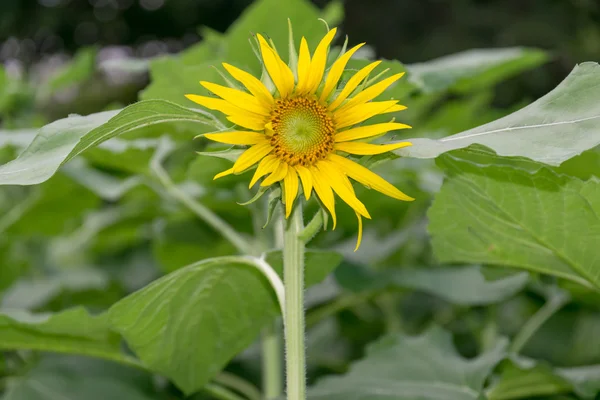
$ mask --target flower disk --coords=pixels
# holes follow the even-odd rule
[[[271,118],[272,134],[270,138],[270,143],[274,150],[275,155],[290,166],[311,166],[320,160],[324,160],[334,149],[335,137],[335,129],[334,124],[325,107],[321,105],[314,99],[303,97],[293,98],[277,100]]]
[[[404,74],[397,74],[373,83],[367,78],[381,62],[374,61],[358,71],[338,91],[338,84],[352,55],[365,44],[360,44],[339,55],[326,72],[329,48],[336,32],[335,27],[325,35],[311,57],[306,39],[302,37],[296,62],[289,67],[261,35],[257,35],[262,64],[268,75],[265,82],[242,70],[226,63],[222,65],[232,77],[244,86],[243,90],[207,82],[200,83],[217,97],[185,95],[191,100],[202,106],[225,114],[227,119],[237,126],[236,130],[211,133],[202,136],[217,142],[250,147],[240,155],[231,168],[216,175],[215,179],[232,174],[239,174],[257,166],[250,183],[250,188],[262,179],[260,186],[267,187],[281,182],[287,218],[290,214],[301,187],[307,201],[313,191],[332,216],[334,230],[336,225],[335,193],[354,210],[359,222],[357,250],[362,236],[362,217],[371,218],[365,206],[357,197],[349,178],[391,197],[406,201],[413,200],[373,172],[348,158],[348,155],[369,155],[380,154],[411,145],[408,141],[380,145],[363,142],[388,132],[411,127],[395,122],[361,125],[373,116],[405,110],[396,100],[373,101]],[[291,54],[295,54],[297,49],[291,48]]]

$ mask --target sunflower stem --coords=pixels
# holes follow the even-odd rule
[[[281,341],[280,324],[278,321],[273,321],[270,325],[265,328],[262,337],[262,358],[263,389],[265,400],[273,400],[279,397],[283,391],[282,345]]]
[[[283,254],[284,271],[285,305],[284,322],[286,358],[286,384],[287,400],[305,400],[306,382],[304,316],[304,256],[305,246],[303,241],[299,238],[299,234],[303,229],[303,221],[302,208],[299,203],[293,211],[285,227]]]

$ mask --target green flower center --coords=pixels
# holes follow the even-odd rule
[[[309,166],[326,157],[333,151],[334,147],[335,126],[326,108],[312,98],[298,97],[277,100],[271,119],[273,131],[271,142],[276,156],[291,165],[298,165]]]

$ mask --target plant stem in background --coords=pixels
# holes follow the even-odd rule
[[[237,392],[244,395],[246,399],[251,400],[262,400],[262,396],[260,392],[254,385],[247,381],[233,374],[224,371],[220,373],[213,379],[215,383],[236,391]]]
[[[263,386],[264,398],[267,400],[273,400],[280,396],[283,390],[283,381],[282,373],[283,369],[282,360],[282,350],[280,321],[274,321],[263,331],[262,342],[262,362]]]
[[[285,338],[286,380],[286,386],[287,400],[305,400],[306,382],[304,316],[304,254],[305,246],[303,241],[299,239],[299,234],[303,229],[303,219],[301,205],[297,205],[293,211],[285,226],[283,254],[285,298],[284,329]]]
[[[155,175],[171,196],[186,206],[200,218],[218,232],[226,239],[237,248],[241,254],[250,255],[255,255],[256,249],[247,241],[231,226],[208,208],[196,201],[174,184],[174,183],[159,162],[153,162],[151,166]]]
[[[571,298],[564,292],[558,291],[550,295],[550,297],[547,301],[523,326],[514,338],[510,346],[509,351],[512,353],[518,354],[537,331],[547,320],[569,302]]]
[[[203,387],[203,391],[211,395],[216,399],[223,400],[247,400],[242,397],[227,389],[219,385],[213,383],[209,383]]]

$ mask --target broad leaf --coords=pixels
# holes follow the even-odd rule
[[[127,356],[121,353],[120,337],[108,329],[107,315],[91,316],[82,308],[75,308],[56,314],[34,314],[21,310],[6,310],[0,311],[0,350],[34,350],[61,353],[87,355],[112,360],[127,362]]]
[[[49,93],[68,88],[78,84],[80,84],[91,78],[95,70],[97,52],[97,48],[91,48],[84,48],[78,51],[70,62],[66,64],[55,73],[46,84],[47,86],[45,89],[49,91]]]
[[[420,336],[414,337],[399,335],[386,337],[368,348],[366,358],[352,364],[349,372],[344,376],[324,378],[308,391],[308,399],[351,400],[484,400],[483,390],[485,381],[497,363],[505,357],[506,341],[498,342],[493,349],[472,360],[464,360],[454,349],[450,333],[434,327]]]
[[[556,369],[557,374],[568,380],[573,386],[575,392],[580,396],[587,399],[594,399],[600,391],[600,365],[592,365],[588,366],[584,366],[567,368],[560,368]]]
[[[492,85],[514,74],[536,67],[548,60],[547,54],[541,50],[522,48],[506,48],[502,49],[474,49],[442,57],[429,61],[405,66],[409,72],[409,80],[426,92],[433,92],[445,90],[451,88],[458,91],[464,91]]]
[[[528,366],[527,368],[516,365],[511,362],[507,362],[503,368],[501,377],[488,392],[488,396],[489,400],[530,399],[537,396],[546,396],[570,392],[572,387],[570,383],[565,379],[555,374],[551,367],[540,364]]]
[[[64,167],[64,173],[70,177],[76,182],[92,191],[104,200],[115,201],[122,197],[126,192],[142,183],[141,177],[137,176],[133,176],[123,179],[118,178],[90,167],[82,159],[76,159]]]
[[[516,267],[566,278],[585,285],[600,288],[600,258],[597,251],[597,245],[600,240],[600,184],[597,179],[583,181],[556,173],[546,168],[540,168],[532,173],[520,168],[476,163],[460,158],[461,151],[441,158],[439,164],[450,173],[428,214],[430,221],[429,229],[435,254],[441,262],[484,263]]]
[[[238,257],[225,257],[217,259],[209,259],[178,270],[158,280],[118,302],[109,310],[110,320],[114,329],[121,333],[129,345],[147,367],[170,378],[184,391],[189,394],[201,388],[224,367],[227,362],[253,342],[267,322],[277,315],[278,309],[275,296],[266,279],[254,267],[240,262]]]
[[[79,358],[49,357],[23,375],[10,379],[7,391],[1,400],[93,400],[119,399],[136,400],[149,400],[157,398],[146,393],[151,386],[151,378],[141,372],[106,362]]]
[[[528,274],[524,272],[493,281],[486,280],[479,266],[468,266],[466,267],[450,267],[431,269],[402,269],[391,273],[388,280],[399,287],[417,289],[438,296],[454,304],[470,306],[492,304],[510,298],[523,289],[528,280]]]
[[[600,144],[600,92],[596,90],[600,82],[600,64],[587,62],[577,66],[561,84],[545,96],[528,106],[510,115],[485,125],[454,135],[437,140],[422,138],[408,139],[414,146],[395,151],[397,155],[420,158],[434,158],[445,152],[466,147],[475,143],[487,146],[501,156],[521,156],[552,165],[558,165],[564,161]]]
[[[19,185],[29,185],[44,182],[56,172],[60,166],[79,154],[111,138],[146,126],[169,122],[189,122],[203,124],[211,124],[207,118],[194,111],[166,101],[152,100],[137,103],[119,111],[108,111],[86,116],[72,116],[52,123],[41,128],[34,140],[18,158],[0,167],[0,185],[14,184]]]

